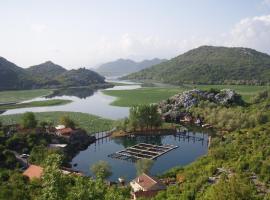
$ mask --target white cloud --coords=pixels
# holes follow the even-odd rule
[[[209,44],[215,44],[209,39],[201,38],[193,36],[188,39],[167,39],[161,38],[157,36],[142,36],[125,33],[116,40],[112,40],[108,38],[103,37],[98,44],[95,49],[95,59],[101,60],[97,62],[101,62],[108,61],[120,58],[128,58],[136,60],[150,59],[155,57],[164,58],[170,58],[178,55],[188,50],[202,45]]]
[[[270,15],[263,16],[258,16],[243,19],[236,23],[232,29],[227,31],[227,32],[215,37],[191,36],[182,40],[181,38],[167,39],[161,38],[157,36],[142,36],[130,34],[127,33],[114,40],[103,37],[96,47],[94,52],[97,62],[101,62],[113,60],[119,58],[129,58],[139,60],[156,57],[163,58],[170,58],[202,45],[234,46],[237,46],[253,48],[259,51],[270,53]]]
[[[231,46],[241,46],[253,48],[257,49],[257,50],[265,52],[270,53],[270,15],[267,15],[263,16],[258,16],[251,18],[247,18],[242,20],[234,26],[234,28],[230,31],[228,39],[228,41],[224,43]]]
[[[270,8],[270,0],[263,0],[262,5],[265,6],[269,6]]]
[[[31,30],[37,33],[42,33],[47,30],[47,25],[43,24],[32,24],[31,26]]]

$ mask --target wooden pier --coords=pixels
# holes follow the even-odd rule
[[[192,135],[189,134],[189,132],[178,132],[174,135],[177,137],[185,139],[192,139],[194,141],[203,141],[204,139],[204,137],[199,137]]]
[[[135,162],[140,159],[148,159],[153,160],[166,153],[176,148],[178,148],[178,146],[168,144],[159,146],[159,145],[150,144],[144,143],[140,143],[135,145],[109,155],[107,156],[109,157],[117,159],[124,160],[128,161]]]

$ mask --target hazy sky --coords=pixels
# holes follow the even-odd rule
[[[256,49],[270,54],[270,0],[0,0],[0,55],[20,66],[25,67],[49,60],[68,68],[89,67],[105,62],[120,58],[129,58],[137,60],[148,59],[156,57],[163,58],[171,58],[192,48],[205,45],[242,46]]]

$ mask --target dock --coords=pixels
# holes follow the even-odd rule
[[[118,159],[128,161],[135,162],[140,159],[147,159],[152,160],[156,159],[166,153],[174,149],[178,148],[178,146],[168,144],[164,145],[157,145],[144,143],[140,143],[135,145],[119,151],[109,155],[107,156],[116,159]]]
[[[194,142],[197,141],[204,141],[204,137],[199,137],[192,135],[189,134],[189,132],[177,132],[175,135],[174,133],[175,137],[186,139],[190,140],[188,139],[190,139],[194,141]]]

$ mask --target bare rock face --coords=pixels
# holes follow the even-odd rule
[[[158,104],[159,106],[159,110],[163,115],[164,116],[170,116],[170,118],[175,119],[179,118],[184,113],[188,112],[190,108],[197,105],[202,101],[207,101],[226,106],[243,104],[243,102],[240,96],[234,91],[230,89],[224,89],[219,91],[215,90],[203,91],[204,90],[193,89],[173,96],[168,99],[163,101]]]

